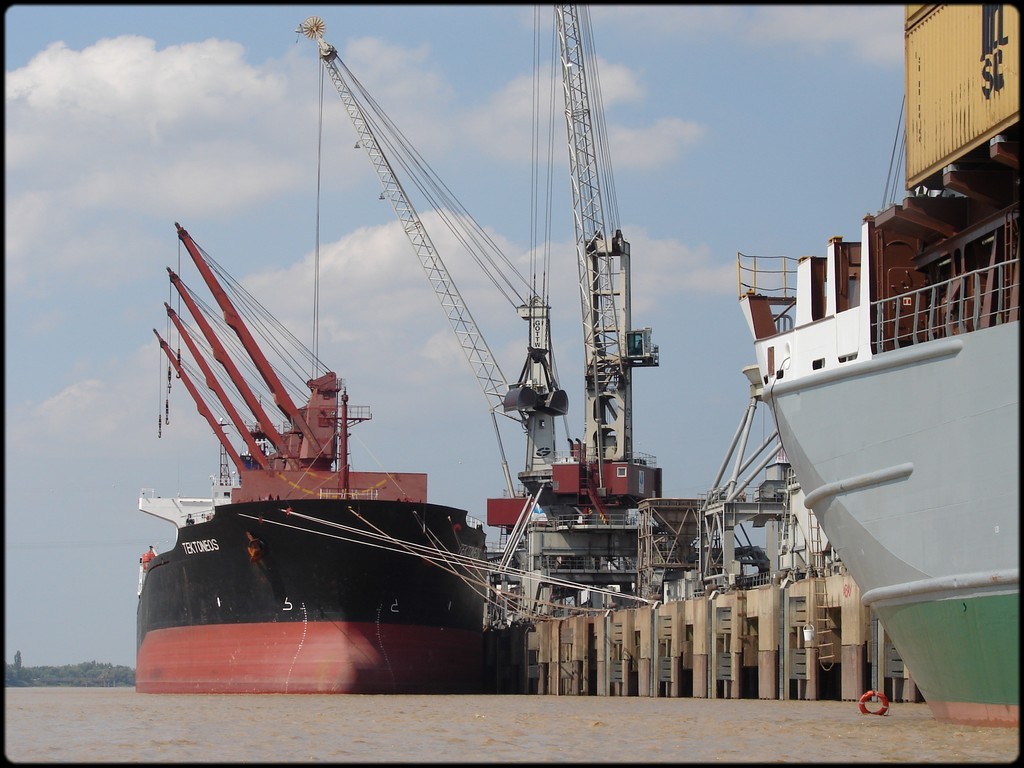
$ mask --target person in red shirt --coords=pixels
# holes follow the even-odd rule
[[[144,553],[140,559],[140,563],[141,563],[144,571],[148,569],[149,563],[155,558],[156,554],[152,545],[151,545],[148,552]]]

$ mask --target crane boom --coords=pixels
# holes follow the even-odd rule
[[[284,455],[286,451],[286,441],[262,407],[261,403],[247,383],[196,302],[177,274],[167,267],[171,283],[183,300],[210,346],[213,358],[224,367],[233,384],[258,422],[262,433],[277,450],[277,454]]]
[[[317,42],[321,59],[356,129],[359,145],[365,149],[383,187],[383,193],[390,202],[417,255],[485,395],[493,412],[501,408],[509,386],[431,240],[423,224],[391,167],[339,68],[337,50],[322,38],[323,22],[315,17],[305,21],[297,31]]]

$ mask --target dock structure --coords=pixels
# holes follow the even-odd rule
[[[867,690],[881,690],[893,703],[922,701],[913,680],[872,612],[860,603],[860,589],[846,573],[836,574],[709,594],[634,608],[610,609],[585,615],[549,617],[488,630],[485,636],[485,688],[489,693],[587,696],[616,696],[798,700],[858,700]]]
[[[492,603],[484,640],[485,692],[515,694],[857,701],[868,690],[883,692],[892,703],[922,701],[908,669],[871,610],[861,604],[861,592],[832,547],[811,510],[775,432],[749,451],[751,429],[762,401],[762,383],[755,365],[742,369],[751,386],[744,414],[710,489],[696,498],[643,497],[634,509],[607,515],[568,515],[525,524],[517,551],[518,577],[502,571],[500,597]]]

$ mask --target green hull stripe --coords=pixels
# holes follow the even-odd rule
[[[1019,593],[1005,595],[931,601],[893,606],[874,605],[875,610],[926,700],[938,702],[964,702],[1019,705]]]

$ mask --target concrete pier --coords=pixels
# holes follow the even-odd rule
[[[861,605],[859,588],[847,574],[835,574],[741,590],[716,591],[688,599],[627,609],[612,609],[565,617],[546,618],[485,632],[485,691],[495,693],[527,693],[544,695],[786,699],[855,701],[869,689],[881,690],[893,701],[913,702],[922,700],[903,662],[868,608]]]

